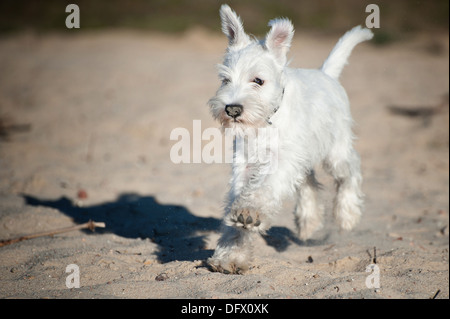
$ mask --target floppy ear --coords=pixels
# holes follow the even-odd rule
[[[275,57],[281,66],[284,66],[286,63],[286,55],[290,47],[291,43],[294,33],[294,28],[291,22],[287,19],[276,19],[270,21],[269,25],[271,29],[266,37],[265,44],[268,49]]]
[[[229,41],[229,46],[231,47],[233,46],[242,47],[246,45],[250,42],[248,35],[244,32],[243,25],[241,19],[237,15],[228,5],[225,4],[220,7],[220,15],[222,23],[222,30],[224,34],[228,37]]]

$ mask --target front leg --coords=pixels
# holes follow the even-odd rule
[[[234,176],[235,174],[234,184],[229,194],[228,199],[229,204],[226,209],[227,213],[224,220],[226,225],[245,229],[249,231],[264,233],[270,226],[271,217],[275,214],[280,202],[278,198],[276,190],[272,186],[273,181],[276,176],[271,176],[265,173],[267,169],[264,165],[258,164],[256,165],[246,165],[245,170],[240,167],[235,169]],[[239,178],[246,182],[238,182]],[[236,184],[242,186],[237,188]]]
[[[213,271],[221,272],[227,274],[241,274],[247,270],[252,256],[251,243],[251,233],[247,230],[243,228],[238,229],[234,227],[223,225],[222,235],[218,242],[216,249],[213,256],[207,260],[207,262]]]
[[[251,207],[239,207],[239,205],[233,205],[233,207],[228,215],[225,219],[225,223],[229,226],[233,226],[238,228],[242,228],[251,231],[258,231],[264,228],[260,227],[262,223],[260,213],[257,208]]]
[[[279,201],[270,181],[273,176],[268,175],[266,166],[270,164],[258,164],[253,165],[243,164],[235,164],[233,168],[233,173],[230,191],[228,195],[228,204],[225,209],[226,213],[222,235],[218,242],[214,255],[208,259],[208,263],[214,271],[226,273],[241,273],[248,269],[252,253],[252,237],[258,232],[262,233],[270,227],[270,221],[279,206]]]
[[[208,264],[211,266],[212,270],[224,273],[241,274],[248,269],[252,258],[252,239],[256,232],[262,233],[270,227],[270,213],[274,211],[269,206],[258,204],[248,199],[244,200],[240,198],[235,200],[226,208],[227,214],[224,219],[224,223],[221,237],[218,242],[214,255],[208,259]]]

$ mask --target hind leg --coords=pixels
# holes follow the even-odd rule
[[[360,162],[359,155],[351,146],[350,148],[335,148],[328,158],[324,163],[324,169],[332,175],[335,181],[337,193],[334,200],[334,206],[333,211],[335,219],[342,229],[349,230],[353,228],[359,221],[362,213],[363,199],[364,196],[361,190],[362,177],[360,170]]]
[[[300,240],[307,240],[318,230],[322,227],[323,207],[317,203],[317,192],[319,188],[319,184],[315,178],[314,171],[311,171],[307,178],[297,190],[298,196],[294,214]]]

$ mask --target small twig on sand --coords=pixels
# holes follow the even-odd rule
[[[431,299],[436,299],[436,298],[440,292],[442,290],[438,289],[437,291]]]
[[[372,261],[375,265],[377,263],[376,248],[377,247],[373,247],[373,258],[368,248],[366,251],[367,253],[372,260]]]
[[[32,234],[23,236],[16,238],[5,240],[0,240],[0,247],[1,247],[21,241],[39,237],[50,236],[61,233],[68,232],[81,229],[89,229],[94,232],[95,227],[105,228],[105,223],[101,222],[95,222],[90,220],[83,224],[78,225],[59,229]]]

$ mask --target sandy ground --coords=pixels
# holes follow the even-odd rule
[[[218,86],[215,65],[220,62],[226,45],[225,37],[194,30],[180,37],[118,30],[86,33],[34,35],[29,33],[0,37],[0,240],[75,225],[91,220],[106,222],[106,230],[82,230],[28,240],[0,247],[0,298],[432,298],[449,298],[449,125],[448,102],[449,50],[448,35],[417,35],[381,48],[368,43],[356,47],[341,79],[350,97],[358,138],[355,146],[361,154],[366,202],[364,217],[353,232],[341,232],[333,222],[330,211],[334,188],[331,180],[319,169],[318,176],[325,187],[321,194],[327,209],[326,226],[309,242],[297,240],[292,212],[293,202],[286,202],[275,224],[266,236],[257,239],[253,267],[244,275],[227,275],[211,272],[202,264],[215,248],[222,214],[221,207],[228,181],[228,164],[173,164],[168,156],[175,142],[168,139],[173,128],[183,127],[192,132],[193,120],[201,120],[202,129],[219,126],[211,118],[206,103]],[[319,67],[340,35],[326,37],[297,31],[290,54],[292,67]],[[80,288],[66,288],[66,267],[69,263],[79,265]],[[366,267],[374,262],[375,249],[381,288],[368,288]],[[389,110],[390,106],[411,109],[407,116]]]

